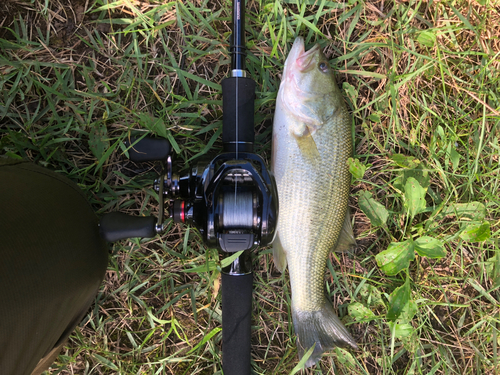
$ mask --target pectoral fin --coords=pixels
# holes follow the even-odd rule
[[[351,250],[356,244],[355,238],[353,232],[351,221],[349,208],[346,213],[343,225],[338,239],[335,248],[335,252],[342,252]]]
[[[303,157],[308,161],[313,162],[319,160],[320,156],[316,143],[313,137],[310,133],[308,127],[304,127],[302,135],[300,136],[295,135],[295,139]]]

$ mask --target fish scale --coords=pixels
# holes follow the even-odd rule
[[[333,311],[331,303],[325,296],[325,275],[328,256],[335,247],[341,235],[346,233],[353,238],[347,211],[351,177],[348,169],[347,160],[352,154],[352,140],[351,119],[328,63],[317,45],[306,52],[302,38],[297,38],[287,59],[277,99],[273,128],[273,144],[272,169],[276,179],[279,199],[280,213],[276,238],[273,248],[275,263],[282,272],[288,264],[292,295],[292,316],[298,340],[299,357],[314,344],[315,348],[305,366],[312,366],[318,361],[323,352],[336,346],[357,345]]]

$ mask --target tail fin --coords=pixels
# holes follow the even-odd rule
[[[295,330],[298,340],[298,346],[299,358],[303,357],[304,353],[308,350],[315,344],[314,351],[306,363],[306,367],[310,367],[317,363],[321,357],[322,353],[335,347],[341,347],[350,346],[357,349],[356,343],[350,334],[335,313],[330,302],[326,299],[322,309],[318,311],[304,311],[298,310],[292,307],[292,316]]]

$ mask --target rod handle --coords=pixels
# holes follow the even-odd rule
[[[252,296],[253,274],[237,275],[236,276],[222,273],[222,283],[221,287],[222,291],[222,349],[223,375],[250,375],[251,365],[251,330]]]
[[[239,77],[230,77],[223,80],[221,84],[223,97],[223,126],[222,139],[225,152],[234,152],[238,150],[241,152],[253,152],[253,148],[255,139],[254,120],[254,104],[256,83],[251,78]]]

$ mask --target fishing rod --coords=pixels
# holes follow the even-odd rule
[[[191,168],[191,172],[183,176],[174,173],[172,165],[172,148],[166,139],[146,137],[132,138],[128,141],[130,159],[135,162],[160,161],[163,170],[154,185],[159,197],[159,217],[136,217],[117,212],[108,213],[102,217],[100,224],[101,235],[109,242],[135,237],[149,238],[164,231],[163,223],[165,214],[164,201],[169,201],[167,210],[174,222],[192,224],[197,227],[207,247],[216,247],[224,258],[241,251],[233,262],[222,269],[221,280],[222,308],[222,351],[223,371],[225,375],[249,375],[251,368],[251,322],[253,277],[251,258],[251,252],[260,246],[266,246],[272,242],[275,235],[278,216],[278,198],[276,184],[263,159],[254,152],[254,113],[255,81],[248,77],[245,68],[245,0],[232,0],[232,35],[229,50],[231,57],[231,74],[221,82],[223,99],[223,152],[207,163],[200,162]]]

